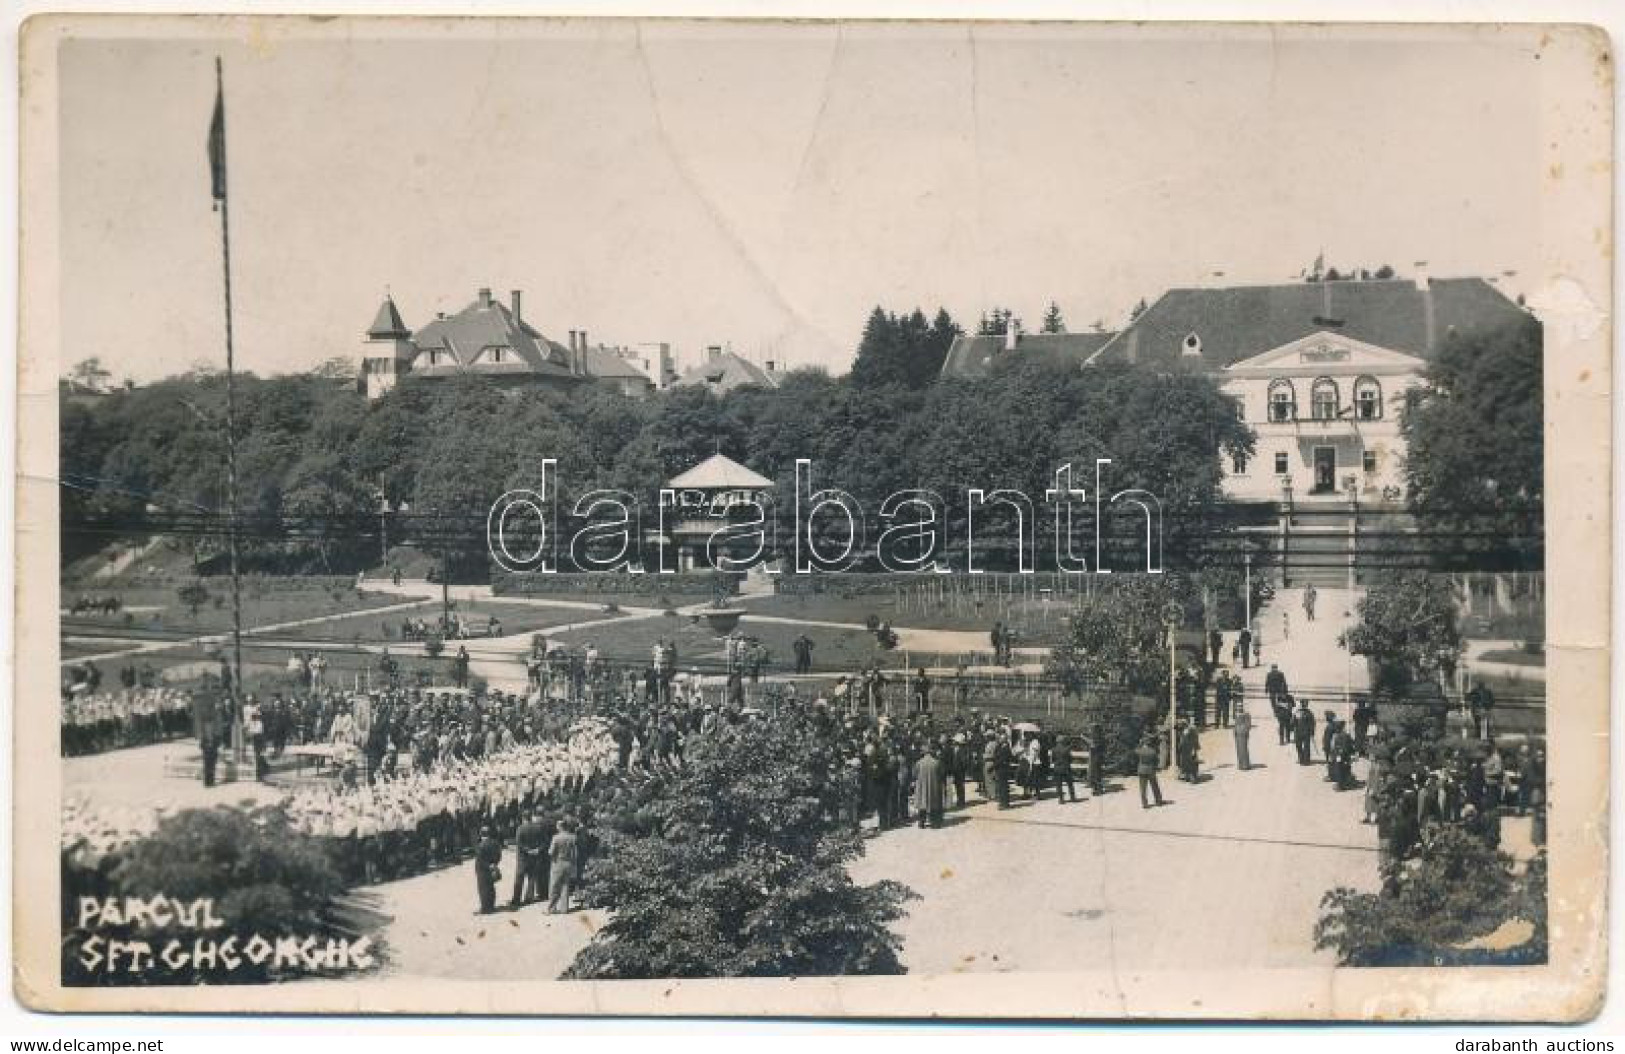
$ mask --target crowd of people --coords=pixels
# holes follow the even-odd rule
[[[192,703],[188,693],[174,688],[129,688],[108,692],[78,693],[63,700],[61,712],[61,750],[65,756],[78,756],[161,742],[189,734],[192,726]]]

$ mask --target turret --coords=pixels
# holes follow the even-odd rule
[[[411,339],[411,332],[404,323],[391,297],[387,294],[367,332],[362,355],[361,385],[363,394],[369,399],[377,399],[394,387],[400,377],[409,371],[417,350]]]

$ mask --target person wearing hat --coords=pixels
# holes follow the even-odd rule
[[[495,910],[497,884],[501,879],[500,866],[502,849],[492,825],[484,824],[475,851],[474,863],[479,905],[478,915],[492,914]]]
[[[1161,792],[1157,772],[1160,759],[1157,738],[1153,732],[1144,737],[1135,752],[1136,765],[1142,808],[1146,809],[1151,807],[1148,791],[1154,796],[1156,805],[1160,807],[1166,803]]]
[[[915,807],[917,811],[919,825],[923,830],[927,825],[938,830],[942,825],[946,794],[945,772],[938,748],[933,744],[915,765]]]
[[[1073,769],[1072,738],[1066,735],[1062,735],[1057,738],[1051,757],[1051,773],[1056,790],[1058,803],[1065,803],[1068,790],[1074,803],[1079,800],[1074,780]]]
[[[1305,766],[1311,764],[1311,752],[1315,728],[1315,717],[1308,708],[1307,700],[1299,703],[1292,722],[1293,740],[1296,750],[1298,765]],[[1293,701],[1291,695],[1285,695],[1283,701],[1289,707]]]
[[[1177,749],[1178,754],[1179,778],[1187,782],[1194,783],[1199,782],[1200,742],[1198,729],[1190,722],[1182,719],[1178,722]]]
[[[1247,771],[1251,769],[1249,739],[1252,723],[1250,716],[1245,707],[1239,705],[1234,714],[1232,728],[1238,770]]]

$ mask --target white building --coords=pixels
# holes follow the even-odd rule
[[[1482,278],[1430,279],[1424,271],[1412,279],[1340,280],[1273,285],[1169,290],[1089,359],[1089,364],[1138,363],[1160,369],[1208,372],[1237,402],[1237,411],[1257,435],[1254,456],[1225,463],[1225,495],[1238,500],[1347,502],[1351,487],[1363,505],[1403,499],[1405,445],[1399,426],[1407,392],[1420,383],[1428,360],[1451,335],[1520,322],[1527,317],[1523,309]]]

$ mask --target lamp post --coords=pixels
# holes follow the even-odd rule
[[[1167,631],[1169,650],[1169,683],[1168,687],[1169,709],[1169,763],[1172,764],[1177,752],[1177,694],[1176,683],[1177,641],[1176,632],[1183,620],[1183,609],[1177,601],[1170,600],[1164,610],[1164,621]]]
[[[1250,575],[1252,558],[1251,551],[1243,553],[1244,565],[1244,627],[1250,629],[1252,621],[1251,610],[1251,596]]]

